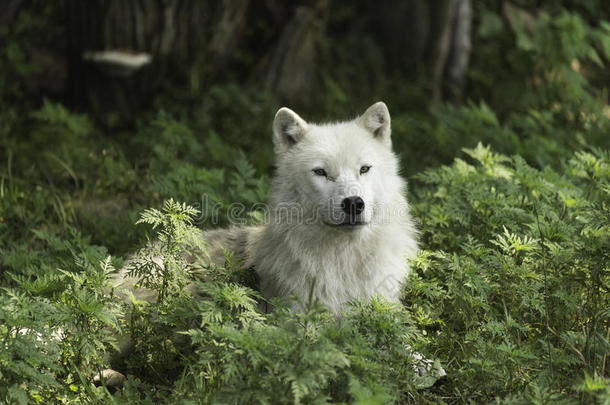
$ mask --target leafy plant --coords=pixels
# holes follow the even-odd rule
[[[475,163],[457,159],[453,165],[425,172],[418,178],[435,187],[419,198],[426,202],[416,206],[422,221],[424,249],[416,261],[418,272],[407,285],[406,303],[423,314],[419,322],[437,336],[431,342],[453,366],[456,387],[462,398],[483,398],[520,391],[533,395],[540,387],[559,395],[562,387],[572,386],[587,373],[602,373],[607,367],[609,346],[605,336],[609,330],[608,305],[609,258],[607,248],[610,236],[607,184],[610,177],[607,152],[577,153],[567,164],[563,175],[550,169],[536,170],[519,157],[509,158],[480,145],[465,151]]]
[[[141,250],[128,266],[127,275],[135,278],[139,287],[149,289],[158,293],[157,303],[163,305],[165,300],[169,297],[183,295],[189,280],[189,267],[183,257],[184,254],[189,253],[193,254],[198,249],[202,255],[205,251],[204,240],[200,232],[192,223],[192,217],[198,214],[197,210],[185,204],[181,204],[169,199],[164,204],[163,211],[152,209],[145,210],[137,222],[152,225],[153,229],[160,227],[158,234],[158,242],[152,243]]]

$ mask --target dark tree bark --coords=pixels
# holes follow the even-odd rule
[[[24,4],[26,0],[8,0],[3,6],[3,10],[0,14],[0,26],[10,26],[14,20],[19,11]]]
[[[223,0],[222,14],[211,39],[209,49],[211,56],[211,69],[214,71],[222,70],[233,56],[244,30],[247,14],[249,4],[249,0]]]
[[[451,49],[447,63],[446,73],[448,98],[455,100],[461,100],[465,84],[467,71],[472,47],[471,39],[472,9],[471,0],[458,0],[455,6],[452,24],[452,38]]]
[[[391,72],[397,72],[412,76],[419,72],[423,71],[428,81],[432,98],[436,100],[452,99],[459,100],[464,86],[471,48],[472,0],[405,0],[403,1],[388,1],[369,5],[368,12],[371,17],[371,24],[373,32],[377,31]]]
[[[303,100],[308,99],[311,91],[315,89],[318,78],[317,71],[317,64],[320,52],[324,42],[324,33],[328,10],[328,0],[317,0],[313,4],[297,6],[292,17],[286,25],[272,54],[270,61],[264,68],[266,72],[265,81],[282,102],[290,104],[298,103],[303,104]]]
[[[425,57],[430,34],[430,11],[425,0],[406,0],[402,1],[384,1],[370,5],[369,13],[372,17],[372,28],[379,31],[381,35],[380,39],[385,51],[388,64],[392,70],[399,71],[415,72]]]
[[[447,60],[451,47],[452,21],[456,6],[457,0],[443,0],[438,2],[439,7],[434,10],[432,14],[432,28],[431,49],[432,49],[430,62],[432,95],[435,100],[442,100],[443,81]]]

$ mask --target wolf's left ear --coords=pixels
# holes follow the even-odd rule
[[[389,111],[385,103],[380,101],[374,104],[367,109],[363,115],[356,119],[356,123],[363,128],[370,132],[377,139],[389,147],[391,147],[391,123]]]
[[[299,142],[303,137],[307,131],[308,125],[298,114],[288,108],[284,107],[277,111],[273,124],[274,142],[274,149],[276,153],[280,154],[286,151]]]

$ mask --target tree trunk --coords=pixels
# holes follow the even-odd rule
[[[432,25],[431,51],[430,67],[431,73],[430,77],[432,90],[432,96],[434,100],[441,100],[443,97],[443,81],[446,63],[451,48],[452,20],[457,0],[444,0],[438,2],[439,7],[434,10],[432,14]]]
[[[448,59],[446,72],[448,97],[454,100],[461,101],[466,79],[466,75],[472,47],[471,39],[472,9],[471,0],[457,0],[452,24],[453,28],[451,51]]]
[[[431,55],[430,64],[431,74],[430,78],[433,99],[437,101],[447,99],[460,100],[465,83],[465,78],[471,50],[471,39],[472,9],[471,0],[442,0],[437,3],[438,7],[432,15]]]
[[[294,11],[294,15],[285,27],[271,57],[270,62],[264,69],[266,72],[265,81],[282,103],[303,105],[305,100],[310,99],[310,92],[316,88],[316,84],[319,78],[317,74],[317,64],[321,48],[324,43],[324,33],[328,10],[328,0],[317,0],[310,6],[297,6]]]
[[[211,55],[211,69],[214,71],[222,70],[233,56],[243,32],[245,25],[248,10],[249,0],[223,0],[222,14],[215,31],[210,42],[209,48]]]
[[[399,73],[406,76],[413,76],[422,71],[428,81],[432,98],[438,101],[446,99],[459,100],[464,86],[471,48],[471,32],[472,9],[471,0],[434,0],[430,1],[418,0],[386,1],[368,6],[371,24],[378,33],[379,43],[383,46],[390,73]]]

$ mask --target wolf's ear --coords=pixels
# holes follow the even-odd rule
[[[273,124],[274,142],[274,150],[279,154],[285,152],[301,140],[307,131],[308,125],[298,114],[288,108],[284,107],[277,111]]]
[[[374,137],[389,147],[391,147],[391,123],[389,111],[385,103],[380,101],[374,104],[367,109],[363,115],[356,119],[356,123],[363,128],[372,133]]]

